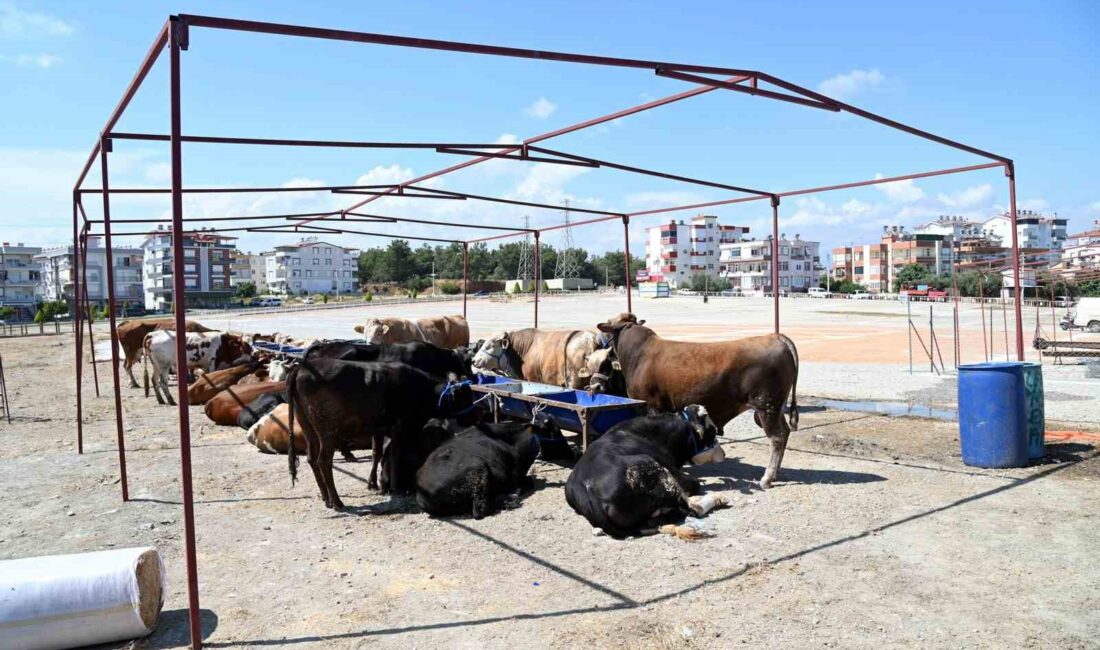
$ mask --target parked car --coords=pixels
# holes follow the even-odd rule
[[[831,298],[833,294],[825,288],[817,287],[810,287],[807,292],[809,297],[814,298]]]
[[[305,296],[301,301],[301,303],[307,305],[311,305],[315,302],[313,298],[309,296]]]
[[[743,294],[741,287],[735,287],[721,292],[720,295],[726,297],[741,297]]]
[[[253,302],[253,306],[264,307],[278,307],[282,306],[282,301],[280,298],[272,297],[265,297]]]
[[[864,291],[856,291],[850,295],[850,299],[856,300],[873,299],[873,297],[871,293]]]
[[[1062,329],[1078,328],[1085,329],[1092,333],[1100,333],[1100,297],[1084,297],[1079,299],[1075,307],[1066,314],[1061,323]]]

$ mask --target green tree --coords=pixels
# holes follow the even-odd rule
[[[358,277],[361,284],[369,282],[378,282],[385,281],[381,279],[383,263],[385,256],[385,250],[380,248],[372,248],[361,251],[358,261]]]
[[[11,318],[15,315],[16,311],[14,307],[8,306],[0,306],[0,320],[6,320]]]
[[[1077,287],[1080,296],[1085,297],[1100,297],[1100,280],[1091,280],[1089,281],[1081,282]]]
[[[457,295],[462,291],[460,286],[454,282],[440,282],[437,287],[441,293],[445,295]]]
[[[985,273],[978,271],[965,271],[957,275],[956,282],[960,296],[975,297],[982,296],[986,297],[997,295],[1002,285],[1002,276],[998,273]]]
[[[47,318],[43,309],[39,308],[37,311],[34,318],[34,322],[40,324],[46,322]]]
[[[257,296],[257,290],[255,284],[250,281],[246,281],[237,285],[235,295],[241,298],[251,298]]]
[[[925,280],[931,275],[924,267],[918,264],[908,264],[896,272],[893,284],[893,291],[896,292],[900,291],[902,286],[907,285],[926,284]]]
[[[727,278],[717,277],[709,277],[703,274],[697,274],[691,277],[688,288],[694,291],[707,291],[711,293],[715,293],[727,290],[731,288],[731,283]]]

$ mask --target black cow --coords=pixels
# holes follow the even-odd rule
[[[343,506],[336,491],[332,473],[332,462],[335,451],[347,445],[389,437],[396,458],[400,458],[400,447],[407,432],[419,432],[429,418],[452,416],[469,411],[472,407],[472,392],[467,382],[456,382],[453,374],[446,381],[404,363],[356,362],[319,357],[305,360],[288,374],[287,385],[292,425],[300,426],[306,442],[308,460],[327,507],[340,510]],[[292,445],[287,458],[292,480],[296,478],[297,454]],[[391,482],[400,485],[399,469],[396,463],[391,470]]]
[[[690,512],[687,497],[700,493],[700,482],[680,469],[687,461],[696,464],[719,462],[725,458],[722,448],[716,444],[717,428],[702,405],[690,405],[681,412],[634,418],[617,425],[590,445],[567,480],[565,488],[567,501],[574,511],[583,516],[594,526],[619,539],[654,529],[663,524],[682,521]]]
[[[552,457],[565,453],[572,457],[572,452],[555,422],[544,414],[536,414],[532,422],[516,422],[476,425],[459,432],[431,453],[416,475],[417,502],[424,511],[437,517],[470,513],[477,520],[499,509],[499,502],[531,484],[527,473],[534,461],[545,451]],[[426,428],[444,428],[432,420]]]
[[[372,344],[362,340],[336,340],[316,343],[308,348],[303,356],[302,363],[307,363],[314,359],[323,358],[362,362],[401,362],[434,376],[445,377],[451,372],[460,378],[471,375],[470,362],[463,347],[451,351],[421,341],[393,344]],[[376,434],[372,440],[372,465],[367,484],[372,489],[379,489],[378,473],[381,460],[385,455],[382,434]],[[426,452],[420,459],[426,458]],[[405,490],[412,488],[406,485]]]

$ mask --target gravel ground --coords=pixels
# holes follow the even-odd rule
[[[1050,444],[1046,463],[1019,470],[975,470],[960,463],[954,423],[806,408],[775,488],[763,493],[756,486],[769,450],[748,415],[727,426],[726,463],[692,469],[711,490],[730,496],[733,505],[708,517],[715,537],[691,544],[663,536],[621,542],[598,536],[566,505],[561,487],[569,470],[540,462],[534,469],[537,487],[517,508],[480,521],[427,518],[405,501],[391,502],[366,489],[367,463],[336,465],[339,490],[358,515],[326,511],[310,478],[291,488],[284,458],[261,454],[245,443],[243,430],[207,425],[199,407],[192,408],[195,497],[204,630],[209,647],[283,647],[670,648],[739,646],[876,648],[887,647],[1095,648],[1100,637],[1100,573],[1093,552],[1100,540],[1097,449],[1082,443]],[[131,503],[120,502],[110,394],[86,400],[85,454],[75,454],[70,335],[0,342],[17,419],[0,427],[0,494],[0,559],[153,544],[164,554],[170,582],[164,616],[156,632],[136,647],[181,648],[187,640],[175,410],[145,399],[137,389],[123,388]],[[894,391],[912,389],[886,367]],[[937,379],[912,390],[944,390]]]

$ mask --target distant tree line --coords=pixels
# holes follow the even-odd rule
[[[418,291],[430,286],[433,267],[437,278],[460,280],[463,276],[463,252],[461,244],[431,246],[426,244],[413,248],[407,241],[398,239],[390,242],[388,246],[371,248],[362,251],[358,260],[358,276],[360,283],[396,283],[410,290]],[[474,281],[494,280],[501,281],[516,278],[524,243],[520,242],[505,243],[492,250],[483,242],[469,245],[469,280]],[[579,277],[588,278],[601,285],[608,283],[616,286],[625,284],[624,252],[620,251],[607,252],[599,256],[591,256],[585,249],[575,248],[569,251],[579,263]],[[560,252],[550,245],[540,245],[540,266],[542,279],[553,278]],[[632,270],[644,269],[644,260],[632,256]],[[450,286],[445,286],[443,291],[456,291]]]

